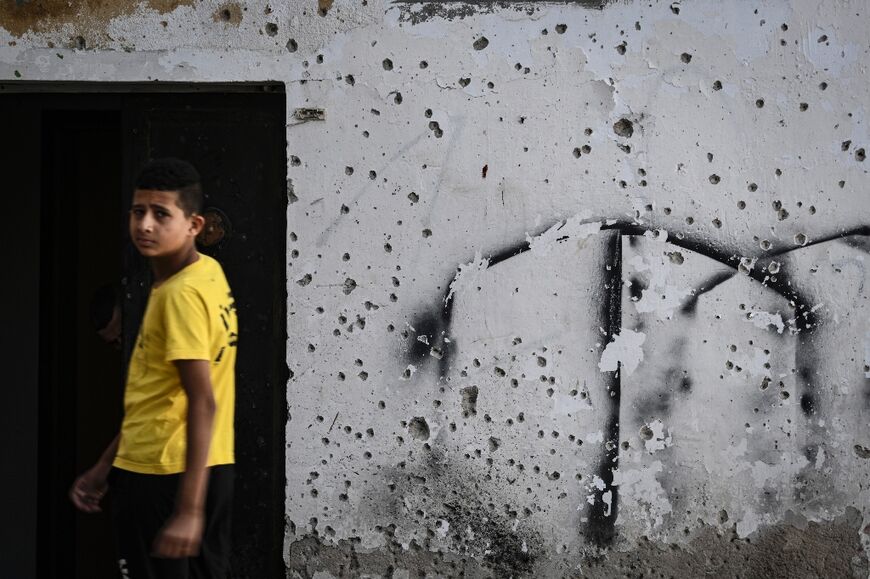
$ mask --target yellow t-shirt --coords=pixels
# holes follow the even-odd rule
[[[234,440],[235,366],[237,338],[237,317],[232,295],[220,264],[210,257],[200,254],[199,259],[152,289],[129,365],[124,401],[125,412],[118,451],[113,464],[120,469],[147,474],[171,474],[185,471],[186,457],[187,397],[173,361],[185,359],[210,361],[211,379],[216,405],[208,462],[209,466],[234,463]]]

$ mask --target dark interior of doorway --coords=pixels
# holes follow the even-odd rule
[[[15,481],[9,490],[20,496],[0,534],[7,555],[0,563],[13,576],[100,578],[117,576],[108,516],[84,516],[74,511],[65,495],[75,475],[90,466],[117,430],[121,415],[124,354],[101,342],[92,329],[88,306],[96,287],[125,280],[125,336],[135,335],[134,318],[147,296],[147,277],[131,257],[125,222],[133,173],[149,156],[184,155],[200,166],[210,205],[220,208],[234,226],[230,235],[218,245],[201,250],[222,260],[240,308],[239,376],[236,425],[238,477],[234,535],[234,577],[283,577],[284,465],[286,307],[284,267],[286,217],[284,98],[281,89],[253,87],[227,92],[197,85],[194,93],[177,86],[162,94],[150,86],[147,95],[130,86],[97,93],[94,86],[54,92],[50,85],[0,96],[0,120],[17,139],[13,148],[7,138],[0,167],[16,209],[0,239],[10,252],[7,274],[16,284],[3,284],[4,326],[18,331],[4,335],[1,349],[17,388],[0,414],[0,441],[4,455],[19,457],[7,474]]]

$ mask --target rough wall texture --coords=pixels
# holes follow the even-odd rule
[[[283,81],[287,84],[290,203],[288,207],[289,398],[286,561],[290,577],[455,575],[488,576],[867,576],[870,524],[870,308],[865,291],[870,209],[867,185],[868,5],[858,0],[511,3],[308,2],[153,2],[122,11],[94,1],[48,22],[28,16],[56,3],[19,1],[0,15],[0,78],[11,80]],[[297,108],[324,108],[326,121],[298,120]]]

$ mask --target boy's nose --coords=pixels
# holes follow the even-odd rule
[[[150,216],[146,214],[138,223],[138,226],[141,232],[149,232],[153,230],[153,220]]]

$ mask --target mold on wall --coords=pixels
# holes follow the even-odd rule
[[[289,576],[526,576],[693,575],[709,569],[738,576],[868,575],[870,463],[867,270],[870,198],[866,196],[868,8],[862,1],[776,1],[439,3],[315,0],[287,5],[257,1],[144,4],[78,32],[99,39],[83,47],[62,43],[79,29],[70,15],[35,28],[0,19],[0,78],[32,80],[284,81],[288,100],[288,323],[287,526],[285,559]],[[295,109],[324,109],[324,121],[294,115]]]

